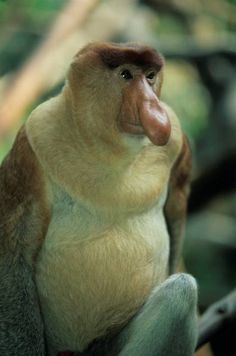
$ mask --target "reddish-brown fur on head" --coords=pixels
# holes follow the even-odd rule
[[[133,64],[137,66],[145,68],[152,67],[159,71],[160,71],[164,64],[164,59],[162,55],[152,48],[134,43],[119,44],[111,43],[95,43],[87,46],[80,51],[79,54],[84,54],[90,51],[97,54],[100,58],[103,64],[105,64],[108,68],[113,69],[124,64]]]
[[[101,48],[97,51],[100,57],[105,65],[112,69],[124,64],[133,64],[137,66],[144,67],[154,67],[158,71],[161,69],[164,63],[164,60],[162,56],[154,50],[146,47],[136,45],[136,46],[129,45],[129,47],[117,46],[113,46],[109,48]]]

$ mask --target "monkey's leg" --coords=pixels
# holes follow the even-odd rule
[[[0,251],[0,356],[45,356],[43,326],[39,308],[35,285],[33,280],[31,268],[20,254],[17,256],[9,253],[2,257]]]
[[[189,356],[193,354],[195,348],[197,337],[197,315],[196,311],[197,299],[197,287],[194,278],[186,274],[182,273],[173,275],[166,280],[163,284],[154,290],[141,310],[129,323],[118,336],[114,343],[114,348],[105,355],[134,356]]]

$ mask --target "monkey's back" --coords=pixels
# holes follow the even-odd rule
[[[154,285],[163,281],[166,277],[169,249],[169,240],[163,215],[160,206],[156,206],[145,212],[127,217],[122,216],[114,217],[113,222],[105,217],[89,211],[78,202],[73,201],[68,195],[58,195],[58,201],[55,205],[52,218],[45,241],[38,259],[36,278],[46,329],[46,333],[50,343],[59,350],[83,350],[95,339],[103,336],[108,333],[121,328],[144,302]]]

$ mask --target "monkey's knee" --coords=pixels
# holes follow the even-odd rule
[[[192,355],[196,346],[197,338],[197,283],[193,277],[184,273],[180,273],[171,276],[165,281],[159,290],[157,288],[156,295],[160,310],[159,319],[164,323],[162,324],[168,326],[167,339],[164,338],[162,346],[166,346],[167,342],[171,339],[174,347],[169,350],[169,355],[184,356]]]
[[[197,302],[197,286],[194,278],[187,274],[181,273],[170,277],[160,286],[154,289],[152,293],[140,312],[136,316],[129,324],[123,332],[123,345],[125,345],[118,356],[141,356],[145,355],[152,356],[156,355],[161,356],[189,356],[193,354],[195,348],[197,336],[197,314],[196,310]]]
[[[153,294],[154,299],[156,294],[157,302],[162,297],[170,302],[172,306],[177,305],[179,309],[181,305],[180,313],[184,313],[189,311],[189,309],[196,307],[197,303],[197,284],[195,279],[191,275],[184,273],[179,273],[171,276],[159,287],[153,290]]]
[[[178,273],[171,275],[163,284],[163,285],[167,285],[171,284],[172,286],[176,286],[181,285],[184,291],[187,288],[188,291],[194,291],[194,293],[197,289],[197,284],[195,278],[189,274],[185,273]]]
[[[164,323],[164,325],[169,324],[172,328],[172,325],[181,325],[181,323],[187,327],[188,324],[192,324],[194,328],[197,321],[197,285],[195,279],[190,275],[183,273],[175,274],[168,278],[162,285],[155,288],[147,301],[138,317],[145,315],[149,317],[149,319],[156,320],[156,324]]]

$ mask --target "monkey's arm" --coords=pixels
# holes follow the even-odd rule
[[[191,154],[189,144],[186,136],[183,136],[183,141],[182,148],[178,157],[172,169],[170,178],[167,202],[165,206],[165,216],[170,237],[170,247],[169,268],[169,272],[172,273],[175,271],[178,261],[181,250],[182,243],[183,228],[184,228],[186,212],[190,181],[191,169]]]
[[[49,211],[44,194],[44,185],[40,166],[28,142],[24,128],[22,128],[17,137],[12,149],[0,168],[0,356],[12,355],[23,356],[27,355],[36,356],[45,355],[43,328],[34,278],[34,263],[47,228],[49,217]]]

